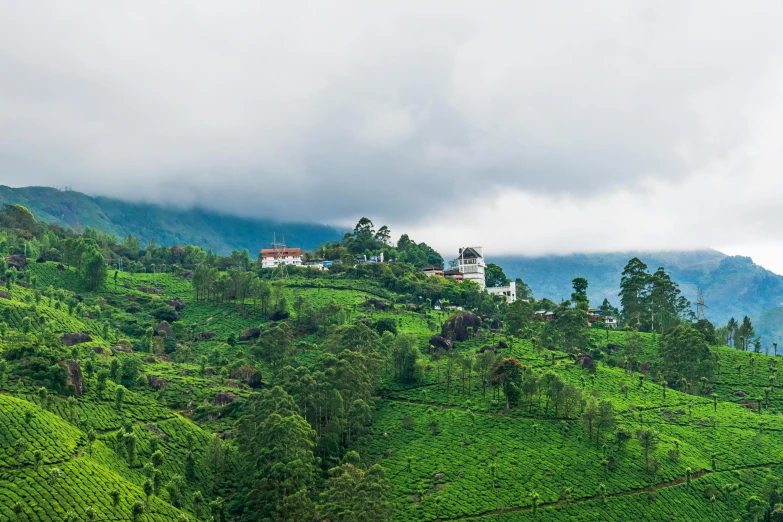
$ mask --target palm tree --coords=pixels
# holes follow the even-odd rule
[[[692,469],[689,467],[687,467],[686,470],[686,482],[688,487],[692,486],[691,485]]]
[[[116,490],[112,490],[109,494],[112,500],[112,506],[115,508],[119,505],[120,501],[120,492]]]
[[[85,511],[85,515],[87,519],[88,522],[93,522],[96,516],[96,512],[92,506],[89,506]]]

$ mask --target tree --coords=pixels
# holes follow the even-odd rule
[[[197,519],[201,517],[204,500],[203,494],[199,491],[196,491],[193,495],[193,499],[194,511]]]
[[[532,300],[534,296],[532,291],[528,285],[520,278],[515,278],[515,289],[518,300]]]
[[[668,381],[673,382],[684,378],[693,386],[700,377],[711,378],[715,365],[715,356],[710,350],[702,334],[690,325],[680,324],[663,336],[660,347],[661,369]]]
[[[577,304],[583,302],[588,302],[588,298],[587,293],[588,283],[587,279],[581,277],[577,277],[572,280],[572,284],[574,291],[571,295],[571,299],[574,304]]]
[[[57,468],[51,468],[49,473],[48,480],[49,485],[54,486],[55,486],[59,479],[61,474],[60,470]]]
[[[493,369],[489,381],[495,385],[502,389],[506,399],[506,409],[509,409],[511,403],[516,403],[521,395],[522,381],[522,366],[515,358],[508,358],[503,360]]]
[[[659,441],[659,436],[657,432],[649,428],[647,429],[640,429],[637,433],[637,440],[642,448],[646,471],[650,471],[650,454],[657,449]]]
[[[149,504],[150,498],[154,492],[154,488],[153,484],[150,480],[146,480],[143,486],[143,490],[145,495],[145,507],[149,510]]]
[[[111,490],[109,493],[110,497],[112,500],[112,505],[115,509],[119,504],[120,502],[120,492],[116,490]]]
[[[267,520],[272,519],[295,520],[306,520],[312,517],[312,507],[308,501],[307,490],[312,486],[315,474],[315,459],[313,452],[315,433],[305,419],[301,417],[292,398],[278,386],[253,395],[246,413],[236,424],[236,443],[242,460],[248,464],[243,477],[246,489],[245,501],[250,513],[248,520]]]
[[[126,390],[124,386],[120,385],[116,387],[115,394],[115,405],[118,411],[121,411]]]
[[[642,316],[645,311],[644,302],[647,297],[650,276],[647,270],[647,265],[642,262],[639,258],[634,257],[627,264],[622,272],[620,297],[621,297],[622,315],[624,322],[632,327],[637,327],[642,325]]]
[[[82,275],[84,284],[87,290],[94,291],[100,288],[106,280],[108,272],[105,258],[98,248],[94,247],[85,252],[84,257]]]
[[[24,439],[19,438],[15,441],[14,445],[14,449],[18,467],[18,470],[20,470],[24,457],[24,455],[27,451],[29,446],[28,442]]]
[[[488,263],[485,268],[485,283],[487,287],[492,287],[507,286],[510,284],[510,280],[505,274],[500,266],[494,263]]]
[[[142,502],[137,500],[131,507],[131,520],[134,522],[139,522],[141,516],[144,512],[144,506]]]
[[[109,371],[104,369],[98,371],[97,376],[97,393],[99,398],[103,398],[103,392],[104,392],[109,375]]]
[[[761,498],[759,496],[753,495],[748,500],[746,504],[746,509],[748,513],[753,519],[754,522],[758,522],[760,517],[762,517],[766,511],[768,504]]]
[[[169,498],[172,505],[178,508],[182,506],[182,490],[184,486],[184,479],[181,475],[175,474],[171,478],[167,484],[166,489],[169,495]]]
[[[596,422],[597,436],[596,440],[599,444],[601,442],[600,435],[602,430],[604,431],[611,430],[615,424],[615,413],[613,403],[608,400],[602,400],[598,405],[598,412]]]
[[[595,399],[591,399],[583,414],[583,418],[588,428],[588,436],[589,440],[592,440],[593,427],[597,420],[599,415],[599,411],[598,406]]]

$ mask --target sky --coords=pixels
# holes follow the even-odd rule
[[[471,243],[497,255],[710,248],[744,255],[783,275],[783,252],[779,222],[783,188],[783,33],[779,29],[783,3],[772,1],[609,1],[587,4],[553,1],[412,2],[132,1],[0,1],[0,184],[65,186],[91,194],[185,206],[194,205],[247,216],[350,225],[363,215],[447,252]]]

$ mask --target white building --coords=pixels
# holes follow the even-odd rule
[[[482,290],[486,288],[485,277],[485,272],[486,264],[484,259],[482,247],[465,247],[459,249],[458,268],[463,275],[464,279],[476,282]]]
[[[503,296],[508,304],[513,303],[516,299],[516,293],[515,282],[511,281],[509,286],[493,287],[489,287],[485,290],[491,295]]]
[[[300,248],[285,248],[281,249],[261,249],[262,264],[262,268],[274,268],[282,264],[297,266],[302,266],[301,253]]]
[[[604,318],[604,322],[607,328],[616,329],[618,328],[618,323],[615,317],[608,316]]]

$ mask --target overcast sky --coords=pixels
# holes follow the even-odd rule
[[[780,222],[783,194],[783,32],[780,27],[783,3],[775,1],[592,2],[579,9],[573,1],[434,2],[126,1],[25,2],[0,0],[0,184],[69,186],[89,194],[208,207],[238,214],[347,225],[363,215],[449,253],[462,244],[480,244],[494,254],[714,247],[731,254],[742,253],[783,274]]]

